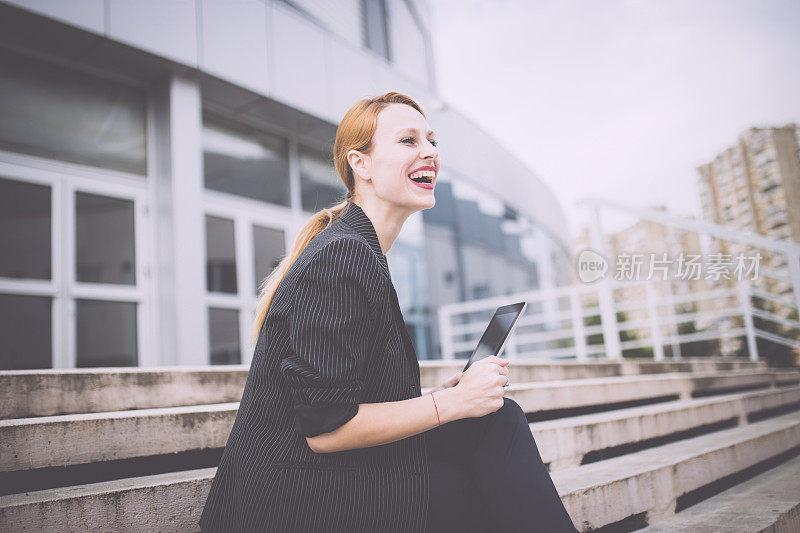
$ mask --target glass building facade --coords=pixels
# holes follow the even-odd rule
[[[246,37],[256,35],[273,44],[267,57],[216,62],[216,36],[233,22],[211,20],[219,3],[202,1],[203,10],[175,15],[173,43],[162,42],[163,35],[130,35],[123,23],[158,14],[158,2],[132,8],[113,2],[70,14],[0,0],[0,339],[0,369],[60,368],[178,364],[247,364],[252,356],[251,325],[260,286],[288,250],[301,227],[316,210],[341,202],[346,191],[333,166],[331,149],[338,119],[357,98],[396,89],[432,101],[430,45],[425,2],[356,0],[343,3],[347,9],[332,9],[333,3],[252,1],[226,12],[232,18],[240,17],[244,36],[238,45],[227,39],[220,47],[251,46]],[[440,357],[436,309],[448,303],[507,294],[558,284],[567,256],[548,226],[494,192],[474,185],[474,177],[449,167],[443,152],[444,165],[436,190],[436,208],[411,215],[387,256],[403,313],[420,360]],[[330,73],[343,65],[366,65],[382,76],[372,79],[330,77],[318,95],[314,59],[322,58]],[[400,35],[414,35],[413,46],[399,46]],[[286,44],[281,33],[287,26],[297,30]],[[25,35],[49,35],[35,46]],[[265,20],[263,29],[251,23],[256,14]],[[534,174],[522,172],[518,180],[536,180]]]

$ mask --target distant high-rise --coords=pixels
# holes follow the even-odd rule
[[[790,123],[782,127],[750,128],[740,134],[738,142],[717,155],[712,162],[698,167],[700,193],[703,217],[712,222],[744,231],[749,231],[774,239],[800,242],[800,144],[797,124]],[[724,253],[751,253],[748,246],[714,240],[713,247]],[[781,254],[767,254],[761,264],[776,269],[786,269],[786,257]],[[780,283],[769,288],[774,292],[783,293],[791,290],[791,283]]]

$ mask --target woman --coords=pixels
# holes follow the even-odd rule
[[[420,106],[408,96],[392,92],[355,103],[339,124],[333,149],[336,168],[348,191],[346,201],[315,214],[300,233],[291,251],[264,283],[255,326],[256,347],[240,406],[200,521],[203,531],[367,531],[371,532],[474,531],[575,531],[540,457],[524,414],[516,403],[503,397],[508,362],[493,356],[478,362],[421,397],[419,364],[401,313],[385,257],[409,214],[435,206],[433,187],[441,165],[435,140]]]

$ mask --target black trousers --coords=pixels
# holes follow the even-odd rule
[[[573,533],[577,532],[558,494],[539,452],[522,408],[513,400],[504,397],[504,405],[497,411],[481,417],[462,419],[445,424],[426,433],[429,445],[430,481],[430,496],[428,522],[430,532],[522,532]]]

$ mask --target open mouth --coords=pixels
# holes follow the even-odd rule
[[[435,177],[435,173],[431,171],[422,171],[413,173],[408,176],[411,180],[417,183],[424,183],[429,184],[433,182]]]

